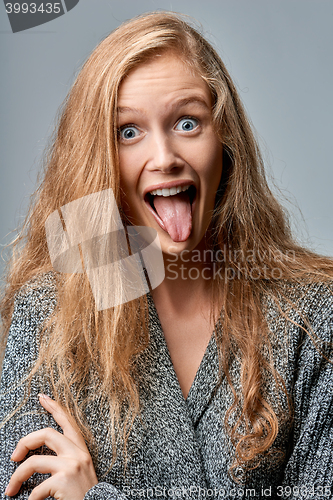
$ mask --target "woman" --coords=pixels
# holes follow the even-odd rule
[[[121,26],[99,45],[83,67],[67,99],[38,196],[27,222],[19,255],[14,258],[1,310],[8,333],[2,380],[2,456],[1,485],[8,495],[34,499],[109,499],[175,497],[191,498],[248,496],[282,498],[332,498],[332,366],[330,359],[332,303],[332,261],[301,248],[293,240],[283,211],[266,184],[260,154],[233,83],[215,50],[177,14],[160,12],[144,15]],[[100,268],[103,278],[105,261],[87,267],[85,227],[99,225],[99,204],[88,220],[82,215],[80,202],[105,191],[114,194],[124,225],[154,228],[164,257],[165,280],[134,300],[124,301],[122,291],[130,285],[117,273],[111,287],[100,287],[103,295],[111,291],[117,299],[115,307],[105,307],[95,299],[90,270]],[[76,238],[78,262],[63,260],[58,272],[52,271],[52,251],[45,241],[50,219],[60,209],[69,235],[76,223],[82,232]],[[124,255],[127,238],[117,241],[117,263]],[[69,222],[67,207],[79,207]],[[31,449],[38,451],[19,465]],[[146,261],[146,276],[151,279],[151,269]],[[55,216],[61,233],[60,216]]]

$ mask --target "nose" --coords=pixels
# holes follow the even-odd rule
[[[153,136],[150,143],[151,152],[150,157],[151,157],[150,166],[151,170],[156,170],[160,171],[164,173],[168,173],[178,168],[182,167],[184,163],[177,149],[176,145],[168,135],[161,132]]]

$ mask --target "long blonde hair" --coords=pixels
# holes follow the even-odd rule
[[[221,267],[234,273],[235,279],[214,279],[215,296],[222,309],[222,336],[217,339],[220,357],[220,365],[233,389],[234,401],[225,418],[226,428],[235,447],[234,467],[252,468],[259,463],[259,458],[271,449],[279,429],[279,420],[263,389],[266,372],[273,376],[278,390],[285,391],[283,381],[276,372],[272,360],[266,358],[260,348],[270,343],[262,308],[262,294],[270,294],[277,302],[282,283],[300,281],[326,281],[332,274],[332,262],[303,249],[293,239],[283,210],[272,194],[266,181],[260,152],[234,85],[223,63],[211,45],[180,14],[157,12],[140,16],[122,25],[101,42],[83,66],[65,102],[53,143],[46,157],[45,173],[22,231],[16,242],[1,310],[6,333],[10,325],[15,295],[21,287],[35,276],[52,270],[45,234],[45,221],[50,214],[69,202],[111,187],[119,205],[120,197],[117,140],[117,98],[120,84],[129,71],[157,54],[172,50],[204,79],[211,92],[213,100],[212,116],[217,133],[223,145],[224,155],[223,171],[211,226],[212,249],[223,251],[224,258]],[[97,311],[86,274],[63,275],[55,273],[57,285],[57,307],[47,324],[40,348],[38,361],[29,376],[29,381],[43,367],[51,374],[52,393],[76,419],[86,440],[92,445],[92,434],[85,419],[84,410],[89,401],[85,391],[87,383],[110,409],[111,437],[117,444],[116,428],[123,428],[122,445],[124,449],[134,419],[141,409],[135,377],[135,358],[149,344],[146,297],[103,311]],[[239,390],[235,389],[229,370],[230,361],[236,350],[240,358],[241,374]],[[245,257],[254,251],[262,257],[254,277],[252,259],[232,259],[229,249]],[[283,256],[272,262],[271,254]]]

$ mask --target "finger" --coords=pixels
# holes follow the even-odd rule
[[[28,499],[29,500],[44,500],[50,497],[54,498],[57,492],[54,486],[54,482],[52,478],[49,478],[41,483],[41,484],[34,488]]]
[[[65,436],[69,439],[77,446],[84,451],[88,451],[84,440],[78,427],[73,419],[69,417],[62,406],[48,396],[44,394],[39,394],[39,400],[42,406],[49,412],[50,412],[55,420],[62,429]]]
[[[30,457],[22,464],[18,467],[12,476],[8,485],[5,492],[6,495],[11,496],[16,495],[24,482],[36,472],[43,474],[53,474],[59,471],[61,464],[58,457],[50,456],[35,455]]]
[[[29,450],[34,450],[44,445],[45,445],[52,450],[58,455],[67,455],[71,453],[75,453],[77,449],[76,445],[62,434],[51,428],[45,428],[31,433],[21,439],[18,443],[16,448],[11,456],[11,460],[15,461],[19,461],[23,460]]]

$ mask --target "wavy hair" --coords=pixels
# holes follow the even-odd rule
[[[275,369],[272,356],[263,354],[271,344],[263,310],[262,297],[269,295],[279,305],[284,282],[325,281],[331,279],[333,267],[331,260],[314,254],[298,245],[292,237],[285,213],[271,192],[265,178],[263,163],[257,143],[232,80],[218,54],[199,32],[183,16],[169,12],[152,12],[138,17],[123,24],[102,41],[84,64],[64,104],[52,143],[46,155],[43,179],[37,191],[22,231],[16,241],[7,279],[7,285],[1,307],[6,336],[11,320],[15,295],[21,287],[35,276],[52,270],[45,234],[45,221],[50,214],[69,202],[111,187],[120,206],[120,195],[117,141],[117,96],[122,79],[135,67],[166,51],[172,51],[201,76],[210,89],[213,103],[212,116],[216,131],[223,145],[224,156],[223,171],[211,225],[211,247],[223,253],[222,270],[234,273],[235,279],[214,279],[215,297],[223,313],[221,317],[223,335],[217,338],[221,371],[225,373],[233,392],[234,401],[225,418],[225,426],[236,451],[230,473],[237,467],[248,469],[257,466],[263,456],[271,451],[283,418],[287,421],[290,416],[281,417],[265,394],[264,385],[268,375],[274,379],[277,392],[286,392],[283,381]],[[44,369],[51,374],[50,382],[54,395],[75,418],[87,442],[92,446],[93,438],[83,412],[89,401],[86,390],[87,384],[109,408],[115,460],[120,445],[125,450],[131,427],[140,410],[138,390],[135,380],[135,359],[145,348],[150,340],[147,325],[147,302],[145,297],[102,311],[97,310],[86,274],[56,275],[58,296],[56,309],[45,327],[37,362],[29,375],[28,382],[40,370]],[[230,365],[233,356],[238,356],[241,369],[240,381],[231,380]],[[254,250],[260,257],[261,265],[254,268],[253,260],[246,258]],[[123,437],[119,440],[116,430],[121,428]],[[280,259],[272,259],[272,255],[279,255]],[[236,254],[245,258],[231,258]]]

